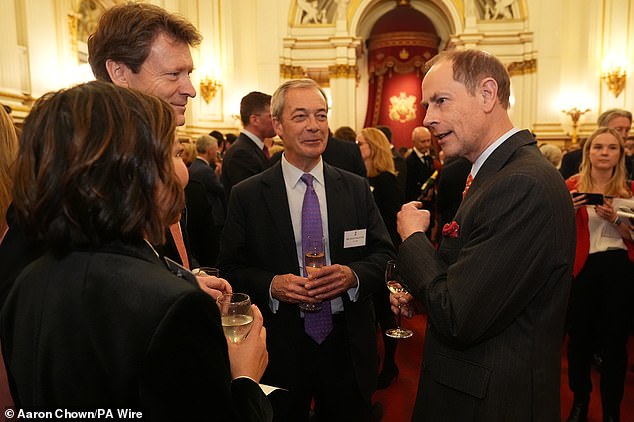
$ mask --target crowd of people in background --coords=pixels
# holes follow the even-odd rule
[[[537,380],[546,395],[558,390],[552,351],[560,347],[565,322],[570,390],[575,394],[568,422],[585,422],[592,388],[590,374],[593,364],[601,367],[601,398],[604,421],[618,421],[627,364],[626,343],[634,325],[634,259],[633,220],[617,213],[619,204],[633,207],[634,137],[630,137],[632,113],[614,108],[600,114],[595,133],[565,151],[552,143],[537,144],[530,132],[515,129],[507,116],[509,78],[495,57],[475,52],[441,54],[423,83],[427,113],[424,122],[396,147],[389,125],[354,129],[348,125],[329,130],[327,96],[313,80],[286,81],[273,93],[247,92],[240,102],[241,131],[176,137],[175,126],[184,124],[187,100],[197,94],[189,78],[193,63],[188,49],[201,41],[192,24],[151,4],[117,5],[104,14],[87,44],[96,81],[46,95],[37,101],[24,124],[19,150],[17,133],[7,112],[0,108],[0,294],[2,348],[15,405],[26,408],[107,405],[140,408],[158,420],[183,417],[182,401],[188,404],[192,419],[207,415],[234,420],[278,420],[369,421],[372,417],[371,397],[376,388],[387,388],[398,376],[396,341],[383,335],[383,352],[377,352],[377,333],[396,326],[395,314],[424,309],[429,319],[426,352],[415,418],[443,417],[458,420],[501,420],[490,415],[518,415],[516,399],[525,400],[525,414],[555,415],[558,399],[547,397],[535,404],[521,382],[537,363],[553,372]],[[252,296],[255,321],[247,342],[226,345],[214,299],[238,289]],[[521,329],[533,322],[545,331],[548,322],[562,323],[562,332],[539,333],[542,351],[526,358],[522,371],[485,347],[507,350],[512,342],[534,341]],[[310,275],[304,266],[306,209],[313,206],[312,223],[324,239],[324,266]],[[386,261],[398,257],[410,293],[390,296],[383,282]],[[282,404],[264,396],[257,385],[260,380],[289,390]],[[434,90],[450,84],[465,104],[440,104]],[[491,70],[493,76],[470,80],[465,59]],[[220,275],[187,276],[196,267],[220,267]],[[301,311],[302,305],[320,303],[328,313]],[[138,40],[138,58],[129,55],[130,38]],[[161,74],[174,67],[178,74],[168,81]],[[474,111],[459,108],[472,103]]]

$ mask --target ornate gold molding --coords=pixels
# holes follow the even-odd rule
[[[531,60],[526,60],[519,62],[512,62],[507,65],[507,69],[511,77],[512,76],[516,76],[525,74],[534,73],[537,71],[537,59],[529,59]]]
[[[332,65],[328,67],[329,74],[330,78],[339,78],[358,79],[359,73],[358,66],[354,65],[348,65],[340,64],[338,65]]]
[[[284,79],[293,79],[302,78],[306,77],[306,69],[301,66],[296,66],[281,64],[280,67],[280,76]]]

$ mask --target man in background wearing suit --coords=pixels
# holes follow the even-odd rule
[[[403,281],[411,294],[391,295],[394,312],[400,302],[401,311],[408,315],[416,304],[426,310],[428,323],[425,340],[423,363],[413,421],[560,421],[560,367],[565,318],[575,246],[575,226],[572,202],[560,174],[541,155],[530,132],[516,129],[508,116],[510,79],[505,67],[498,59],[480,50],[443,52],[430,62],[431,66],[423,81],[423,104],[426,109],[424,124],[438,139],[447,156],[461,156],[472,162],[470,185],[452,222],[443,227],[441,243],[437,252],[424,233],[429,224],[429,211],[421,210],[418,202],[406,203],[398,215],[398,230],[403,240],[399,251],[398,260]]]
[[[240,106],[240,115],[243,125],[243,129],[237,139],[227,151],[223,159],[222,174],[222,180],[225,190],[225,198],[229,200],[232,187],[241,181],[262,171],[268,167],[269,154],[262,139],[274,137],[275,133],[271,121],[270,104],[271,96],[260,92],[254,91],[242,98]]]
[[[224,190],[213,167],[216,160],[218,148],[217,138],[207,135],[202,135],[196,139],[196,157],[188,169],[189,173],[189,182],[185,190],[189,214],[188,215],[187,229],[193,254],[201,266],[215,267],[219,246],[219,239],[225,216]],[[194,188],[195,183],[203,186],[203,197],[199,193],[200,189]]]
[[[376,329],[372,301],[372,292],[385,287],[383,278],[386,262],[394,255],[391,241],[371,193],[366,179],[339,169],[324,162],[321,157],[328,139],[327,100],[321,88],[311,79],[287,81],[277,89],[271,101],[274,128],[286,146],[281,159],[267,170],[235,186],[229,202],[226,224],[222,234],[219,264],[222,274],[234,285],[234,290],[248,293],[264,314],[270,363],[262,382],[289,389],[292,403],[286,421],[307,421],[312,399],[315,404],[315,412],[320,421],[369,421],[371,397],[376,385],[377,363]],[[325,264],[306,278],[304,271],[304,231],[319,224],[317,232],[325,238]],[[318,312],[300,312],[301,303],[320,303],[323,309]],[[313,211],[311,221],[306,220],[308,207]]]

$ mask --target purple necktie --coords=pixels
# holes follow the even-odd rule
[[[301,228],[302,236],[302,251],[304,257],[309,250],[308,243],[308,238],[319,238],[323,237],[322,225],[319,201],[313,186],[313,176],[306,173],[302,175],[301,179],[307,186],[303,201],[302,210],[302,224]],[[333,326],[331,311],[330,300],[322,301],[322,306],[321,310],[314,312],[304,312],[304,324],[306,333],[320,345],[332,330]],[[307,276],[306,270],[304,267],[304,276]]]

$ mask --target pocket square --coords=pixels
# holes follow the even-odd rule
[[[442,233],[443,236],[453,238],[459,238],[459,232],[460,228],[457,222],[455,221],[450,222],[452,223],[448,223],[443,226]]]

